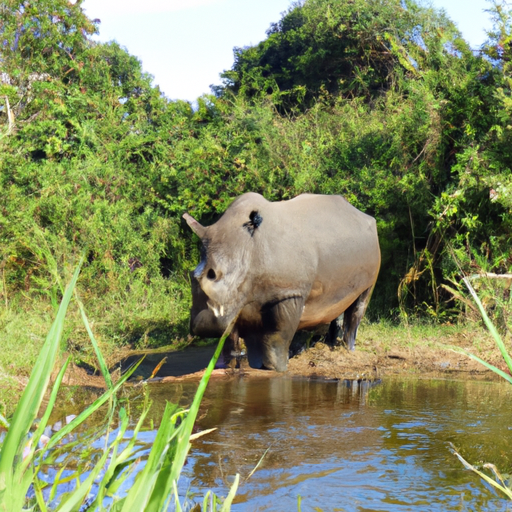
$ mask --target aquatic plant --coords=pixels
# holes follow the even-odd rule
[[[465,354],[494,372],[512,384],[512,359],[497,329],[489,317],[479,297],[467,277],[464,277],[463,280],[473,298],[486,325],[501,353],[510,373],[507,373],[475,355],[461,348],[453,349]],[[467,469],[469,469],[477,474],[486,482],[504,494],[512,501],[512,490],[509,483],[508,484],[494,464],[486,463],[482,467],[491,470],[495,478],[490,477],[473,465],[464,459],[451,442],[450,444],[453,452]]]
[[[0,511],[36,510],[68,512],[82,510],[97,510],[124,511],[143,510],[148,512],[168,510],[173,499],[175,511],[182,511],[177,490],[177,483],[189,450],[192,430],[207,383],[229,331],[224,334],[198,388],[189,410],[179,409],[177,405],[167,404],[159,428],[144,466],[126,493],[115,494],[140,463],[136,442],[149,408],[147,399],[143,411],[129,438],[125,435],[130,424],[129,417],[124,407],[118,407],[116,393],[138,366],[131,367],[114,385],[112,381],[81,304],[78,305],[105,378],[107,390],[79,415],[49,438],[44,434],[69,362],[69,357],[59,372],[52,389],[44,412],[36,426],[36,419],[49,385],[62,337],[64,322],[80,271],[79,264],[64,294],[54,322],[42,348],[27,385],[11,420],[0,448]],[[77,472],[73,476],[76,481],[76,487],[69,492],[59,494],[59,485],[71,477],[61,478],[66,466],[58,466],[51,454],[63,439],[106,403],[108,403],[106,441],[102,453],[82,480]],[[216,511],[221,503],[221,511],[228,511],[238,486],[238,475],[224,503],[210,492],[205,497],[201,510]],[[55,479],[50,486],[37,476],[43,465],[50,462],[55,466]],[[117,429],[112,428],[117,410]],[[94,484],[95,495],[90,495]],[[29,491],[33,498],[27,499]]]
[[[464,276],[463,280],[476,304],[484,322],[501,353],[504,361],[508,368],[509,373],[506,372],[468,351],[461,348],[455,348],[454,350],[464,353],[474,360],[485,366],[512,384],[512,358],[508,352],[504,342],[498,331],[498,330],[489,317],[478,295],[471,284],[470,279]]]

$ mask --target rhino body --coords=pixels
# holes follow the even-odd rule
[[[380,252],[375,220],[352,206],[341,196],[303,194],[287,201],[269,202],[257,193],[247,193],[237,198],[215,224],[204,227],[186,213],[183,218],[203,242],[202,259],[192,275],[191,334],[203,337],[219,337],[238,313],[233,331],[235,337],[241,336],[245,341],[250,366],[286,371],[290,344],[296,331],[313,329],[330,323],[330,333],[335,340],[343,314],[343,339],[349,349],[354,350],[357,329],[365,310],[378,275],[380,264]]]

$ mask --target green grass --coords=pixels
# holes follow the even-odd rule
[[[10,308],[2,308],[0,315],[0,345],[2,349],[0,356],[0,367],[2,374],[15,375],[22,377],[28,377],[35,363],[46,336],[50,329],[53,321],[54,311],[29,311],[21,310],[15,311]]]
[[[178,349],[190,342],[185,332],[188,327],[188,310],[184,308],[185,301],[177,301],[174,296],[177,286],[170,283],[156,283],[153,288],[135,283],[120,294],[105,294],[103,301],[92,300],[82,286],[78,297],[86,306],[88,323],[84,323],[80,309],[74,307],[68,309],[60,343],[74,363],[83,363],[98,368],[97,352],[91,343],[87,325],[92,326],[98,345],[110,368],[121,359],[120,354],[123,350],[158,348],[172,350]],[[0,413],[12,414],[52,325],[58,305],[35,295],[32,300],[10,301],[7,307],[0,307],[0,402]],[[59,354],[61,365],[65,359]]]
[[[377,322],[370,322],[363,319],[357,338],[356,349],[369,352],[388,352],[398,350],[431,349],[434,354],[441,349],[446,350],[449,346],[471,346],[475,352],[482,353],[496,352],[495,345],[488,332],[478,322],[462,321],[458,323],[448,323],[440,324],[433,321],[421,321],[409,322],[406,326],[402,323],[393,323],[386,320],[381,320]]]
[[[87,510],[106,510],[103,504],[105,496],[113,499],[107,510],[114,511],[136,511],[157,512],[167,510],[172,500],[176,511],[182,510],[177,490],[177,483],[190,448],[190,437],[204,392],[229,330],[222,337],[215,353],[200,383],[192,404],[188,410],[179,409],[177,405],[167,404],[146,462],[125,494],[116,493],[140,464],[136,441],[150,407],[148,400],[134,428],[125,408],[117,404],[116,394],[137,366],[126,373],[114,384],[109,376],[106,364],[93,333],[82,305],[78,300],[81,315],[104,376],[107,390],[68,424],[39,446],[57,398],[58,391],[69,362],[69,358],[59,371],[49,395],[44,412],[37,422],[36,419],[47,393],[65,328],[65,319],[80,271],[79,266],[65,292],[56,316],[31,372],[30,377],[12,417],[5,437],[0,448],[0,511],[7,512],[29,510],[70,512],[79,510],[95,485],[95,497]],[[77,483],[73,491],[60,494],[58,485],[71,477],[61,478],[65,467],[60,467],[52,453],[53,449],[65,450],[60,444],[63,439],[74,431],[102,407],[107,407],[107,433],[103,453],[88,470],[87,477],[80,482],[78,469],[74,477]],[[210,493],[204,498],[202,511],[228,511],[238,486],[238,475],[224,503]],[[51,464],[56,473],[54,481],[49,485],[38,478],[38,471],[46,464]],[[31,487],[34,491],[35,503],[28,500],[26,495]],[[56,497],[58,504],[49,509],[48,502]],[[127,443],[127,428],[133,429],[133,434]],[[115,429],[115,436],[107,435]]]
[[[483,305],[474,289],[467,278],[463,279],[472,297],[476,304],[484,322],[492,337],[508,369],[509,373],[508,373],[493,365],[473,353],[461,348],[454,348],[454,350],[465,354],[474,360],[486,367],[512,384],[512,358],[508,352],[505,344],[497,329],[489,317]]]

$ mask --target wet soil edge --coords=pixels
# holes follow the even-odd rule
[[[381,378],[387,375],[413,375],[427,377],[466,378],[495,378],[494,374],[466,355],[455,351],[458,347],[468,350],[501,369],[507,371],[501,355],[489,335],[484,332],[456,332],[449,335],[432,335],[406,340],[396,338],[390,340],[388,336],[381,337],[370,331],[360,338],[356,351],[351,352],[342,347],[332,347],[319,343],[290,359],[287,376],[315,379],[338,380],[370,379]],[[64,380],[64,384],[92,387],[104,387],[104,382],[101,376],[90,375],[83,369],[73,365],[68,371]],[[226,378],[233,376],[273,378],[281,375],[276,372],[250,369],[244,361],[241,368],[215,369],[211,378]],[[164,382],[198,380],[203,376],[204,370],[177,377],[171,377],[157,374],[153,382]]]

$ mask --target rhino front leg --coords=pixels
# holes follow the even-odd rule
[[[236,325],[232,330],[228,337],[225,341],[221,355],[222,361],[220,364],[220,367],[229,368],[227,367],[235,368],[242,354],[240,344],[240,339]]]
[[[287,369],[290,345],[299,323],[304,303],[302,297],[288,298],[265,305],[261,310],[262,320],[262,329],[260,333],[250,335],[245,338],[250,366],[256,368],[265,368],[283,372]]]
[[[358,327],[363,316],[371,296],[371,292],[373,291],[373,286],[363,292],[345,312],[344,314],[343,331],[343,339],[347,348],[352,351],[355,349],[355,343]]]
[[[263,367],[269,369],[279,372],[285,372],[287,368],[289,356],[289,348],[294,332],[290,335],[286,332],[279,331],[278,332],[265,335],[263,339]]]

